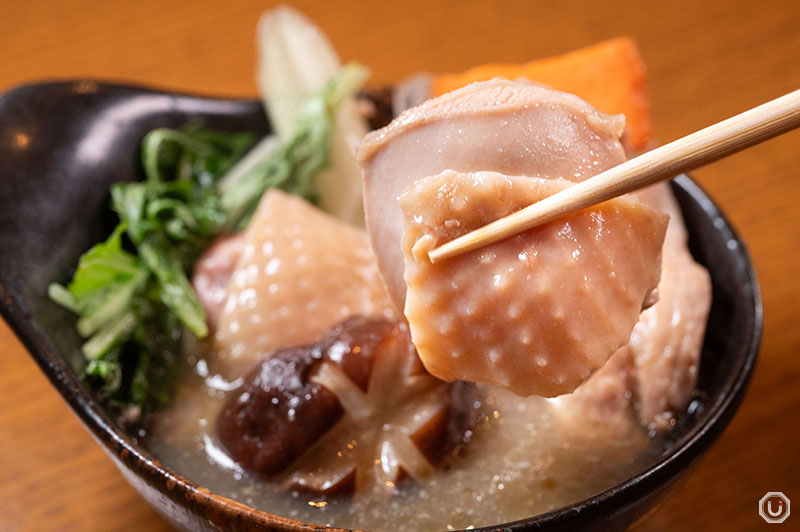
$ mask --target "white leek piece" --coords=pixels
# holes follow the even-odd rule
[[[279,138],[284,141],[290,137],[304,101],[312,94],[317,93],[340,68],[340,60],[326,35],[305,16],[292,8],[282,6],[264,13],[258,24],[257,46],[259,55],[257,74],[257,82],[272,125]],[[353,153],[355,147],[367,132],[366,122],[358,110],[353,98],[341,104],[331,138],[330,167],[318,174],[316,179],[320,194],[320,206],[340,219],[356,225],[363,225],[363,205],[360,169]]]

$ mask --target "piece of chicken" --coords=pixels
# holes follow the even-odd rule
[[[504,175],[492,172],[462,173],[447,171],[416,182],[399,199],[407,221],[403,241],[407,290],[405,311],[414,343],[428,371],[441,379],[483,382],[511,390],[520,395],[553,396],[571,392],[594,371],[601,367],[616,349],[626,344],[649,292],[658,284],[660,253],[668,218],[627,195],[434,265],[427,258],[428,250],[569,186],[569,181]]]
[[[711,303],[711,280],[707,270],[693,259],[687,246],[688,236],[677,202],[666,184],[660,184],[637,193],[642,201],[669,214],[671,218],[664,245],[661,280],[658,289],[659,301],[652,307],[643,312],[633,332],[629,344],[637,371],[637,387],[635,391],[640,419],[645,424],[662,430],[672,417],[686,408],[696,384],[700,353]]]
[[[624,127],[624,117],[606,115],[575,96],[527,83],[498,79],[474,84],[430,100],[404,112],[387,127],[368,134],[359,149],[364,185],[367,227],[383,278],[398,310],[402,310],[405,296],[401,242],[403,219],[397,199],[415,181],[449,169],[463,172],[494,171],[509,175],[523,175],[579,181],[625,161],[625,154],[619,139]]]
[[[214,337],[218,371],[227,378],[238,377],[256,364],[265,352],[282,347],[307,344],[317,339],[325,330],[343,319],[356,314],[394,316],[392,306],[380,280],[375,260],[364,231],[344,223],[319,210],[301,198],[273,189],[265,194],[245,233],[239,259],[229,281],[227,298]]]
[[[658,288],[659,301],[643,312],[634,328],[628,345],[613,355],[607,364],[570,395],[560,399],[560,408],[567,417],[571,409],[576,408],[602,419],[623,421],[635,415],[642,424],[652,429],[663,430],[669,427],[670,420],[687,407],[695,389],[701,350],[711,299],[711,284],[708,272],[692,258],[687,245],[687,232],[675,199],[665,183],[638,192],[637,196],[646,204],[669,214],[670,222],[666,235],[662,255],[662,274]]]
[[[195,263],[193,268],[192,285],[206,313],[206,320],[212,333],[216,330],[228,296],[229,283],[245,245],[245,238],[244,233],[236,233],[218,237],[214,242],[201,256]]]
[[[570,392],[606,361],[616,349],[625,344],[643,306],[652,303],[651,293],[659,279],[660,251],[668,219],[629,196],[615,201],[432,267],[425,256],[428,250],[513,211],[626,160],[619,138],[624,119],[599,112],[577,97],[523,82],[494,80],[467,86],[408,110],[385,128],[369,135],[359,150],[365,185],[368,229],[386,287],[409,321],[413,340],[428,371],[445,380],[463,379],[489,383],[522,394],[556,395]]]

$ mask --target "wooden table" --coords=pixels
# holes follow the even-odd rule
[[[657,137],[669,140],[800,87],[800,4],[795,0],[771,2],[698,1],[569,3],[565,2],[437,2],[414,0],[394,2],[331,1],[305,1],[299,6],[326,30],[344,59],[356,58],[373,69],[373,83],[393,82],[417,71],[456,71],[488,61],[517,62],[561,52],[617,35],[634,35],[649,67],[649,86]],[[639,530],[754,530],[767,526],[757,515],[757,502],[766,491],[782,491],[800,505],[800,393],[796,384],[800,379],[800,169],[800,132],[794,132],[693,173],[718,201],[748,243],[760,277],[766,310],[766,327],[759,363],[746,400],[728,429],[686,481]],[[0,91],[35,79],[88,77],[129,81],[209,94],[251,96],[256,94],[253,78],[255,22],[269,1],[190,2],[81,0],[44,2],[0,1]],[[120,531],[169,529],[123,479],[58,396],[4,323],[0,327],[0,530]],[[799,512],[778,529],[798,529]]]

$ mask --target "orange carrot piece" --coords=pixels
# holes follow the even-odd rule
[[[524,78],[549,86],[554,89],[575,94],[602,111],[612,114],[623,113],[626,117],[626,129],[623,141],[629,151],[638,152],[647,148],[651,137],[651,125],[648,101],[645,88],[646,70],[635,43],[631,38],[621,37],[606,41],[559,56],[538,60],[524,64],[489,64],[478,66],[459,74],[442,74],[434,79],[432,87],[433,97],[477,81],[483,81],[498,77],[510,79]]]

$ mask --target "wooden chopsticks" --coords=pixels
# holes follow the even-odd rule
[[[570,213],[580,210],[712,162],[784,133],[800,126],[800,89],[785,95],[638,156],[511,214],[470,232],[430,251],[429,258],[433,263],[485,246]]]

